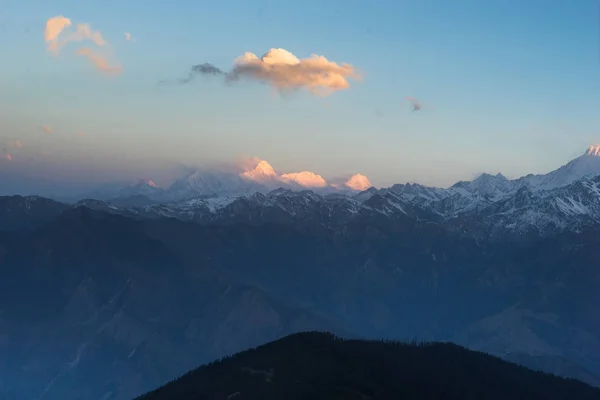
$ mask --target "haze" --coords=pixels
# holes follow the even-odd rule
[[[178,177],[186,166],[207,166],[256,157],[267,161],[284,176],[308,170],[330,181],[360,173],[377,186],[411,181],[444,187],[482,172],[500,172],[512,177],[554,169],[600,139],[600,65],[598,59],[598,6],[596,1],[563,2],[524,1],[380,1],[375,3],[338,1],[293,3],[262,1],[228,3],[199,1],[159,2],[13,0],[2,3],[0,83],[0,145],[0,194],[17,193],[80,191],[101,183],[133,179],[151,179],[164,186]],[[418,99],[424,106],[415,112],[407,98]]]

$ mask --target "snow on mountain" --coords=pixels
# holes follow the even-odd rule
[[[567,164],[547,174],[541,175],[528,175],[516,181],[521,184],[527,184],[535,190],[549,190],[568,185],[576,181],[586,177],[592,177],[600,175],[600,146],[593,145],[589,147],[584,154],[567,163]]]
[[[118,194],[131,196],[142,195],[155,199],[154,204],[118,202],[84,204],[90,207],[106,211],[150,218],[165,216],[202,223],[215,222],[223,223],[272,221],[285,222],[299,218],[320,221],[346,221],[360,216],[375,215],[398,218],[413,218],[420,222],[446,224],[457,229],[478,231],[480,236],[499,237],[510,233],[544,235],[566,229],[578,229],[587,224],[600,224],[600,146],[592,146],[581,156],[554,171],[544,175],[531,175],[511,181],[501,174],[483,174],[472,181],[461,181],[448,188],[429,187],[414,183],[398,184],[382,189],[371,187],[359,193],[348,186],[365,187],[370,184],[367,178],[358,174],[346,181],[348,185],[330,186],[321,176],[308,171],[278,176],[268,162],[259,160],[253,168],[241,173],[213,170],[197,170],[164,191],[151,183],[142,181],[120,190]]]
[[[196,197],[216,197],[229,196],[265,190],[263,186],[258,183],[246,180],[241,177],[237,174],[232,172],[209,169],[204,170],[197,170],[186,177],[175,182],[171,186],[164,194],[163,199],[173,201],[186,199],[190,199]]]
[[[152,180],[147,180],[142,179],[132,182],[118,182],[106,184],[99,187],[94,191],[78,196],[77,200],[89,199],[104,200],[109,200],[121,198],[125,198],[138,196],[142,196],[150,198],[158,196],[163,193],[164,190],[156,185]]]
[[[159,187],[151,180],[140,180],[134,184],[127,186],[119,191],[116,197],[121,197],[142,196],[153,197],[159,195],[163,192],[163,189]]]
[[[543,236],[568,229],[576,231],[585,226],[600,224],[600,175],[590,179],[586,178],[577,181],[571,184],[548,191],[533,190],[525,186],[521,187],[514,195],[487,207],[472,215],[471,219],[477,221],[492,237],[512,233],[524,234],[531,233]]]
[[[492,175],[486,173],[482,174],[472,181],[461,181],[453,185],[448,191],[471,197],[476,196],[488,198],[493,201],[498,200],[515,191],[515,183],[509,180],[500,173],[496,175]]]
[[[273,168],[268,162],[264,160],[260,160],[256,166],[256,167],[248,171],[242,172],[241,176],[246,179],[257,182],[264,183],[276,182],[279,181],[279,177]]]

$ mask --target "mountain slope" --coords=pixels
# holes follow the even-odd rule
[[[528,175],[516,181],[520,184],[525,184],[536,190],[550,190],[568,185],[583,178],[591,178],[600,175],[600,146],[590,146],[582,155],[572,160],[563,166],[547,174],[541,175]]]
[[[19,394],[19,398],[76,399],[129,399],[153,387],[160,381],[171,379],[197,364],[294,331],[306,329],[335,329],[335,325],[307,310],[284,304],[259,288],[229,280],[199,258],[192,259],[186,254],[178,255],[167,245],[150,236],[139,221],[79,207],[66,212],[46,226],[27,234],[0,234],[0,372],[5,390]]]
[[[61,213],[70,208],[68,205],[52,200],[37,196],[16,196],[8,196],[0,197],[0,231],[28,231],[40,227],[58,217]]]
[[[600,390],[573,380],[568,380],[532,371],[484,354],[473,352],[452,344],[434,343],[415,345],[387,342],[374,342],[340,339],[328,334],[314,332],[295,334],[194,370],[167,385],[139,398],[140,400],[231,399],[316,399],[372,400],[397,398],[408,399],[458,399],[465,400],[521,398],[530,400],[579,399],[600,399]]]

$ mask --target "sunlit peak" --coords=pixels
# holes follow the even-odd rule
[[[587,155],[594,156],[600,156],[600,145],[591,145],[588,149],[586,153]]]
[[[272,166],[268,162],[264,160],[259,160],[257,164],[253,169],[246,171],[241,174],[242,177],[253,181],[261,181],[267,179],[277,179],[278,177]]]

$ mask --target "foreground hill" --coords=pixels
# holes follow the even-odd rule
[[[138,399],[140,400],[179,399],[234,399],[238,400],[259,399],[328,399],[362,400],[369,399],[500,399],[600,399],[600,390],[574,380],[561,378],[527,369],[483,353],[471,351],[450,343],[405,344],[389,342],[340,339],[331,334],[313,332],[295,334],[199,368]]]

